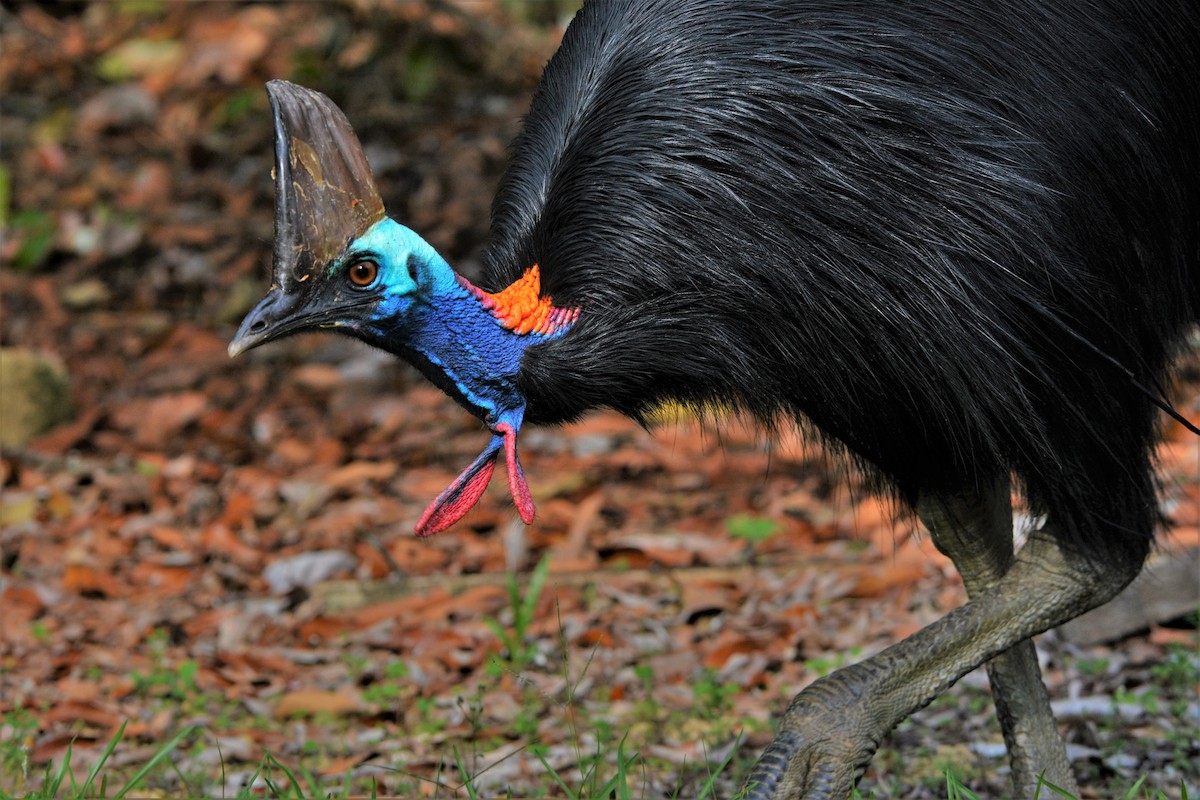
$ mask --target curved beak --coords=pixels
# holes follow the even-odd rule
[[[272,288],[268,293],[246,316],[228,347],[229,357],[234,357],[250,349],[311,326],[311,318],[297,313],[299,302],[298,296],[285,294],[278,288]]]

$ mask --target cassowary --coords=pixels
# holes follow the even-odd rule
[[[902,643],[817,681],[795,698],[747,781],[750,797],[845,797],[887,731],[974,668],[986,662],[1019,794],[1031,794],[1040,774],[1061,787],[1075,788],[1029,638],[1110,599],[1138,573],[1151,546],[1158,513],[1151,456],[1171,360],[1200,305],[1200,7],[1194,0],[970,3],[816,0],[592,0],[574,19],[544,73],[496,197],[484,280],[477,287],[458,275],[419,235],[388,218],[350,123],[325,96],[282,81],[268,84],[275,117],[277,204],[273,287],[236,332],[231,355],[301,330],[334,329],[406,358],[491,430],[489,445],[420,518],[419,534],[451,526],[477,500],[501,459],[514,502],[526,521],[535,513],[516,449],[523,423],[560,423],[602,406],[638,419],[663,402],[741,408],[770,427],[797,422],[838,446],[916,512],[963,576],[971,600]],[[1011,497],[1015,487],[1046,521],[1014,555]]]

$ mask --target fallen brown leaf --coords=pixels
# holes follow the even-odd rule
[[[343,692],[304,689],[290,692],[283,695],[276,704],[274,713],[277,718],[285,719],[296,714],[314,714],[318,713],[345,714],[359,710],[359,701],[357,697]]]

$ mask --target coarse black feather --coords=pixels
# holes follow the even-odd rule
[[[556,423],[603,405],[637,416],[660,399],[732,402],[769,423],[786,417],[810,422],[884,477],[908,501],[923,493],[964,493],[1014,474],[1035,507],[1053,515],[1068,544],[1101,558],[1143,550],[1156,522],[1152,453],[1159,396],[1174,351],[1200,306],[1200,5],[1193,0],[1153,2],[896,2],[892,0],[593,0],[580,11],[546,70],[495,203],[487,282],[498,290],[536,262],[555,304],[583,306],[580,321],[566,336],[527,351],[520,376],[530,420]]]

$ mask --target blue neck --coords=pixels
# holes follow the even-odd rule
[[[417,524],[418,535],[429,536],[455,523],[476,503],[489,481],[498,459],[505,461],[511,495],[522,519],[528,524],[534,519],[534,504],[517,455],[516,436],[522,424],[526,402],[516,383],[523,351],[530,345],[554,337],[534,333],[520,334],[508,329],[484,307],[482,300],[456,281],[452,289],[415,302],[402,322],[376,342],[415,365],[430,380],[485,423],[494,435],[484,451],[427,508]]]
[[[517,383],[522,357],[527,347],[562,335],[574,322],[579,310],[555,308],[539,294],[537,266],[532,266],[523,278],[496,295],[484,293],[460,278],[428,244],[410,230],[385,218],[353,243],[356,249],[380,261],[385,288],[369,319],[359,319],[348,331],[411,362],[435,384],[487,425],[493,436],[481,454],[427,508],[416,526],[423,537],[444,529],[462,517],[482,495],[498,462],[504,461],[511,495],[524,522],[532,521],[535,510],[517,452],[517,439],[527,404]]]
[[[507,329],[466,289],[456,283],[448,292],[414,306],[407,321],[407,338],[402,354],[429,379],[473,414],[492,427],[502,418],[523,412],[525,400],[516,387],[521,358],[526,347],[547,337],[517,334]]]

